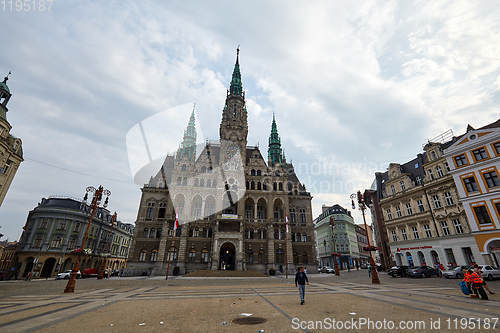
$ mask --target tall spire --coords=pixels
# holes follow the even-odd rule
[[[230,87],[230,94],[233,95],[239,96],[243,96],[243,92],[241,79],[241,75],[239,65],[239,45],[237,49],[237,54],[236,61],[233,72]]]
[[[281,143],[276,124],[274,112],[273,113],[273,119],[271,129],[271,133],[269,138],[268,153],[268,161],[270,166],[274,166],[277,163],[281,164],[283,161],[283,155],[281,147]]]
[[[182,142],[180,147],[177,152],[177,158],[183,158],[186,156],[190,160],[194,160],[196,153],[196,142],[197,134],[196,136],[195,117],[195,105],[194,103],[193,108],[188,124],[184,133]]]

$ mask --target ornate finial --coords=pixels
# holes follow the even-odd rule
[[[8,77],[11,73],[11,71],[9,71],[7,75],[5,76],[7,77],[4,77],[3,83],[6,83],[8,79]]]
[[[236,51],[237,49],[237,56],[239,56],[240,49],[238,48],[240,48],[240,44],[238,44]]]

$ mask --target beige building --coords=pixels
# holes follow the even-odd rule
[[[397,265],[406,265],[413,266],[426,265],[431,266],[438,262],[444,265],[461,265],[476,262],[480,255],[469,226],[465,212],[459,200],[457,189],[449,170],[449,165],[443,155],[443,151],[457,140],[450,135],[447,139],[429,141],[424,147],[424,153],[419,155],[414,159],[404,164],[391,163],[386,173],[382,175],[381,189],[382,197],[380,204],[388,235],[392,258]]]
[[[20,164],[23,160],[23,156],[22,143],[21,139],[15,137],[10,133],[12,128],[10,124],[7,120],[7,114],[8,110],[7,105],[12,95],[11,94],[7,84],[8,77],[6,76],[0,84],[0,207],[10,186]]]
[[[477,258],[478,263],[500,266],[500,183],[499,179],[500,159],[500,120],[477,129],[468,126],[466,133],[456,140],[456,142],[444,151],[455,183],[458,190],[459,199],[465,210],[475,240],[482,257]]]
[[[287,264],[292,273],[297,265],[307,266],[313,272],[317,266],[311,205],[311,195],[297,177],[292,164],[287,162],[283,153],[275,119],[273,118],[266,162],[258,146],[247,146],[248,125],[245,94],[242,88],[238,56],[223,110],[220,126],[220,141],[209,141],[197,147],[194,111],[191,116],[180,147],[174,156],[167,156],[162,168],[142,189],[142,195],[138,212],[133,245],[126,274],[135,275],[148,274],[163,275],[171,261],[170,270],[181,274],[200,269],[223,270],[247,270],[283,272]],[[180,226],[174,235],[172,227],[177,213]],[[285,227],[286,215],[289,219],[289,231]]]

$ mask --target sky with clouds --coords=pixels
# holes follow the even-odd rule
[[[222,110],[234,63],[236,45],[241,44],[240,64],[247,101],[249,128],[248,145],[259,144],[264,155],[274,111],[288,161],[292,159],[299,177],[313,195],[313,210],[316,217],[323,204],[337,203],[349,207],[349,193],[370,187],[375,171],[384,171],[390,161],[405,162],[419,153],[425,141],[451,128],[457,136],[463,132],[469,123],[476,128],[500,118],[500,8],[495,1],[292,1],[169,1],[68,1],[54,0],[49,10],[16,11],[15,7],[0,8],[0,74],[13,71],[8,83],[12,93],[7,116],[13,127],[12,133],[22,139],[25,158],[0,210],[0,232],[12,239],[18,238],[28,213],[44,196],[61,195],[82,198],[85,186],[102,184],[112,191],[109,208],[118,212],[120,221],[135,222],[141,192],[130,172],[126,140],[129,129],[158,114],[166,115],[165,124],[157,123],[161,135],[173,137],[164,147],[176,146],[189,114],[171,111],[176,107],[197,102],[197,121],[205,139],[217,139]]]

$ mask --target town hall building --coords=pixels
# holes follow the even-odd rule
[[[175,154],[167,156],[160,171],[144,185],[136,223],[134,239],[127,266],[127,275],[153,274],[162,276],[170,266],[170,274],[177,272],[183,274],[197,270],[253,270],[267,273],[271,270],[282,272],[288,267],[290,274],[299,266],[304,266],[313,272],[317,265],[311,204],[312,197],[295,173],[292,163],[287,163],[273,114],[266,161],[258,146],[247,146],[248,124],[246,102],[241,79],[238,50],[230,87],[227,94],[220,125],[220,139],[216,142],[207,141],[204,145],[196,145],[195,115],[193,110],[180,147]],[[174,224],[177,217],[179,227],[174,231]]]

